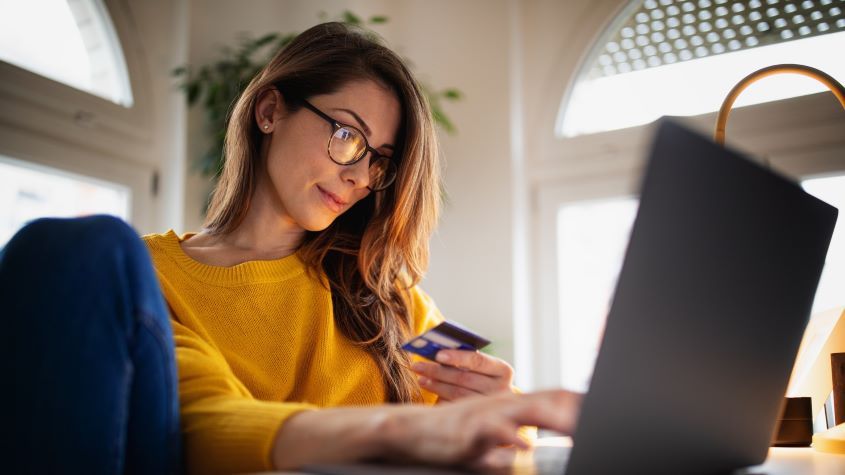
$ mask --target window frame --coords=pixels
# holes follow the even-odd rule
[[[148,83],[142,79],[148,76],[139,48],[127,46],[140,44],[127,4],[119,0],[104,0],[105,11],[110,17],[125,59],[133,100],[132,107],[126,107],[0,60],[0,108],[3,112],[0,122],[0,154],[16,159],[120,184],[131,189],[130,214],[132,223],[140,228],[150,228],[154,222],[154,193],[151,182],[156,173],[157,164],[149,152],[153,145],[151,94]]]

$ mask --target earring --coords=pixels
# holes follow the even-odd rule
[[[268,130],[270,126],[268,125],[270,124],[264,124],[263,127],[264,130]]]

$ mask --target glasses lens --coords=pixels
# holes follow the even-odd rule
[[[366,151],[365,139],[356,129],[345,127],[340,127],[335,131],[330,140],[329,145],[329,152],[331,159],[340,164],[346,164],[354,161]]]
[[[380,157],[371,163],[369,169],[369,188],[374,191],[382,190],[390,186],[396,178],[396,169],[395,165],[391,159],[384,157]]]

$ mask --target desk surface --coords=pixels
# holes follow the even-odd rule
[[[748,471],[748,473],[754,474],[759,473],[769,475],[803,474],[812,475],[840,475],[845,474],[845,455],[830,454],[819,452],[811,448],[782,448],[774,447],[769,450],[769,455],[765,463]]]
[[[737,475],[845,475],[845,455],[822,453],[810,448],[784,448],[772,447],[765,464],[737,471]],[[539,460],[550,458],[565,459],[563,455],[571,446],[571,439],[567,437],[550,437],[538,439],[535,443],[535,449],[515,452],[505,449],[493,452],[487,463],[492,474],[528,474],[549,473],[545,470],[537,471],[536,467],[549,460]],[[275,474],[300,475],[312,473],[362,475],[395,473],[409,475],[456,475],[464,472],[453,469],[420,466],[408,467],[360,464],[362,465],[342,465],[323,467],[317,472],[266,472]],[[561,473],[562,466],[558,465],[557,473]]]

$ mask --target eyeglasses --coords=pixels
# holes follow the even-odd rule
[[[333,130],[328,142],[327,149],[329,157],[332,161],[340,165],[351,166],[363,159],[369,151],[372,155],[369,166],[369,183],[368,188],[372,191],[380,191],[389,187],[395,181],[397,170],[394,161],[389,157],[381,154],[369,145],[364,134],[356,127],[338,122],[308,102],[308,100],[300,100],[304,106],[332,125]]]

